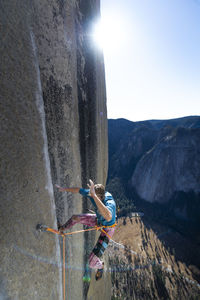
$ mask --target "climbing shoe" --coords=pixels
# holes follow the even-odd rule
[[[100,280],[102,278],[104,269],[104,262],[103,264],[103,268],[102,269],[98,269],[95,276],[96,281]]]

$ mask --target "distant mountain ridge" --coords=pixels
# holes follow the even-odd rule
[[[159,129],[167,125],[170,125],[174,127],[178,127],[195,128],[200,128],[200,116],[188,116],[180,118],[158,120],[156,119],[141,121],[136,121],[136,122],[128,120],[123,118],[115,119],[109,119],[108,121],[110,126],[114,125],[117,128],[121,127],[122,129],[129,128],[137,127],[141,125],[149,125],[158,129]]]
[[[158,131],[160,129],[165,128],[165,130],[172,128],[182,127],[185,128],[200,128],[200,116],[188,116],[190,117],[185,117],[181,118],[165,120],[151,120],[134,122],[124,119],[109,119],[108,122],[108,127],[109,149],[109,159],[111,159],[113,154],[119,147],[119,143],[122,144],[126,143],[125,141],[127,137],[131,137],[131,133],[133,129],[134,130],[142,128],[147,128]],[[112,169],[112,165],[110,165],[111,170]]]
[[[178,191],[188,193],[192,191],[200,195],[200,116],[190,116],[178,119],[162,120],[152,120],[137,122],[132,122],[124,119],[108,120],[109,152],[109,169],[108,184],[116,180],[120,181],[126,192],[126,196],[130,198],[135,194],[142,199],[152,203],[156,202],[161,203],[168,203]]]

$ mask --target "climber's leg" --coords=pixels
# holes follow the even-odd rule
[[[114,233],[115,229],[114,227],[108,227],[103,229],[106,233],[105,233],[103,232],[102,231],[97,242],[89,258],[89,264],[90,268],[98,269],[102,269],[103,267],[103,263],[100,258],[103,254],[107,247],[110,240],[109,236],[110,237],[112,237]],[[107,235],[105,234],[107,233],[109,235]]]
[[[59,226],[59,230],[62,231],[64,231],[71,228],[73,226],[78,223],[81,224],[93,227],[94,226],[97,224],[97,219],[96,214],[77,214],[79,215],[74,215],[63,225]]]

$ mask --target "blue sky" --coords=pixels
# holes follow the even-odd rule
[[[108,118],[125,118],[134,121],[153,119],[166,119],[180,117],[190,115],[200,115],[200,0],[101,0],[101,6],[102,22],[106,19],[106,28],[103,32],[105,38],[103,44],[106,75],[107,97]]]

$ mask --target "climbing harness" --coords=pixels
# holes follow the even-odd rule
[[[65,281],[66,283],[65,265],[65,259],[66,261],[65,254],[65,250],[66,236],[83,232],[92,231],[94,230],[99,231],[99,230],[106,234],[109,238],[110,240],[111,238],[111,236],[102,228],[114,227],[117,225],[116,223],[114,224],[109,226],[101,225],[97,225],[93,227],[87,229],[75,231],[73,232],[64,233],[54,229],[48,227],[48,226],[40,224],[37,225],[36,228],[39,231],[45,232],[49,232],[60,236],[62,237],[63,247],[62,251],[63,253],[63,265],[62,269],[63,281],[63,300],[67,299],[66,298]]]

